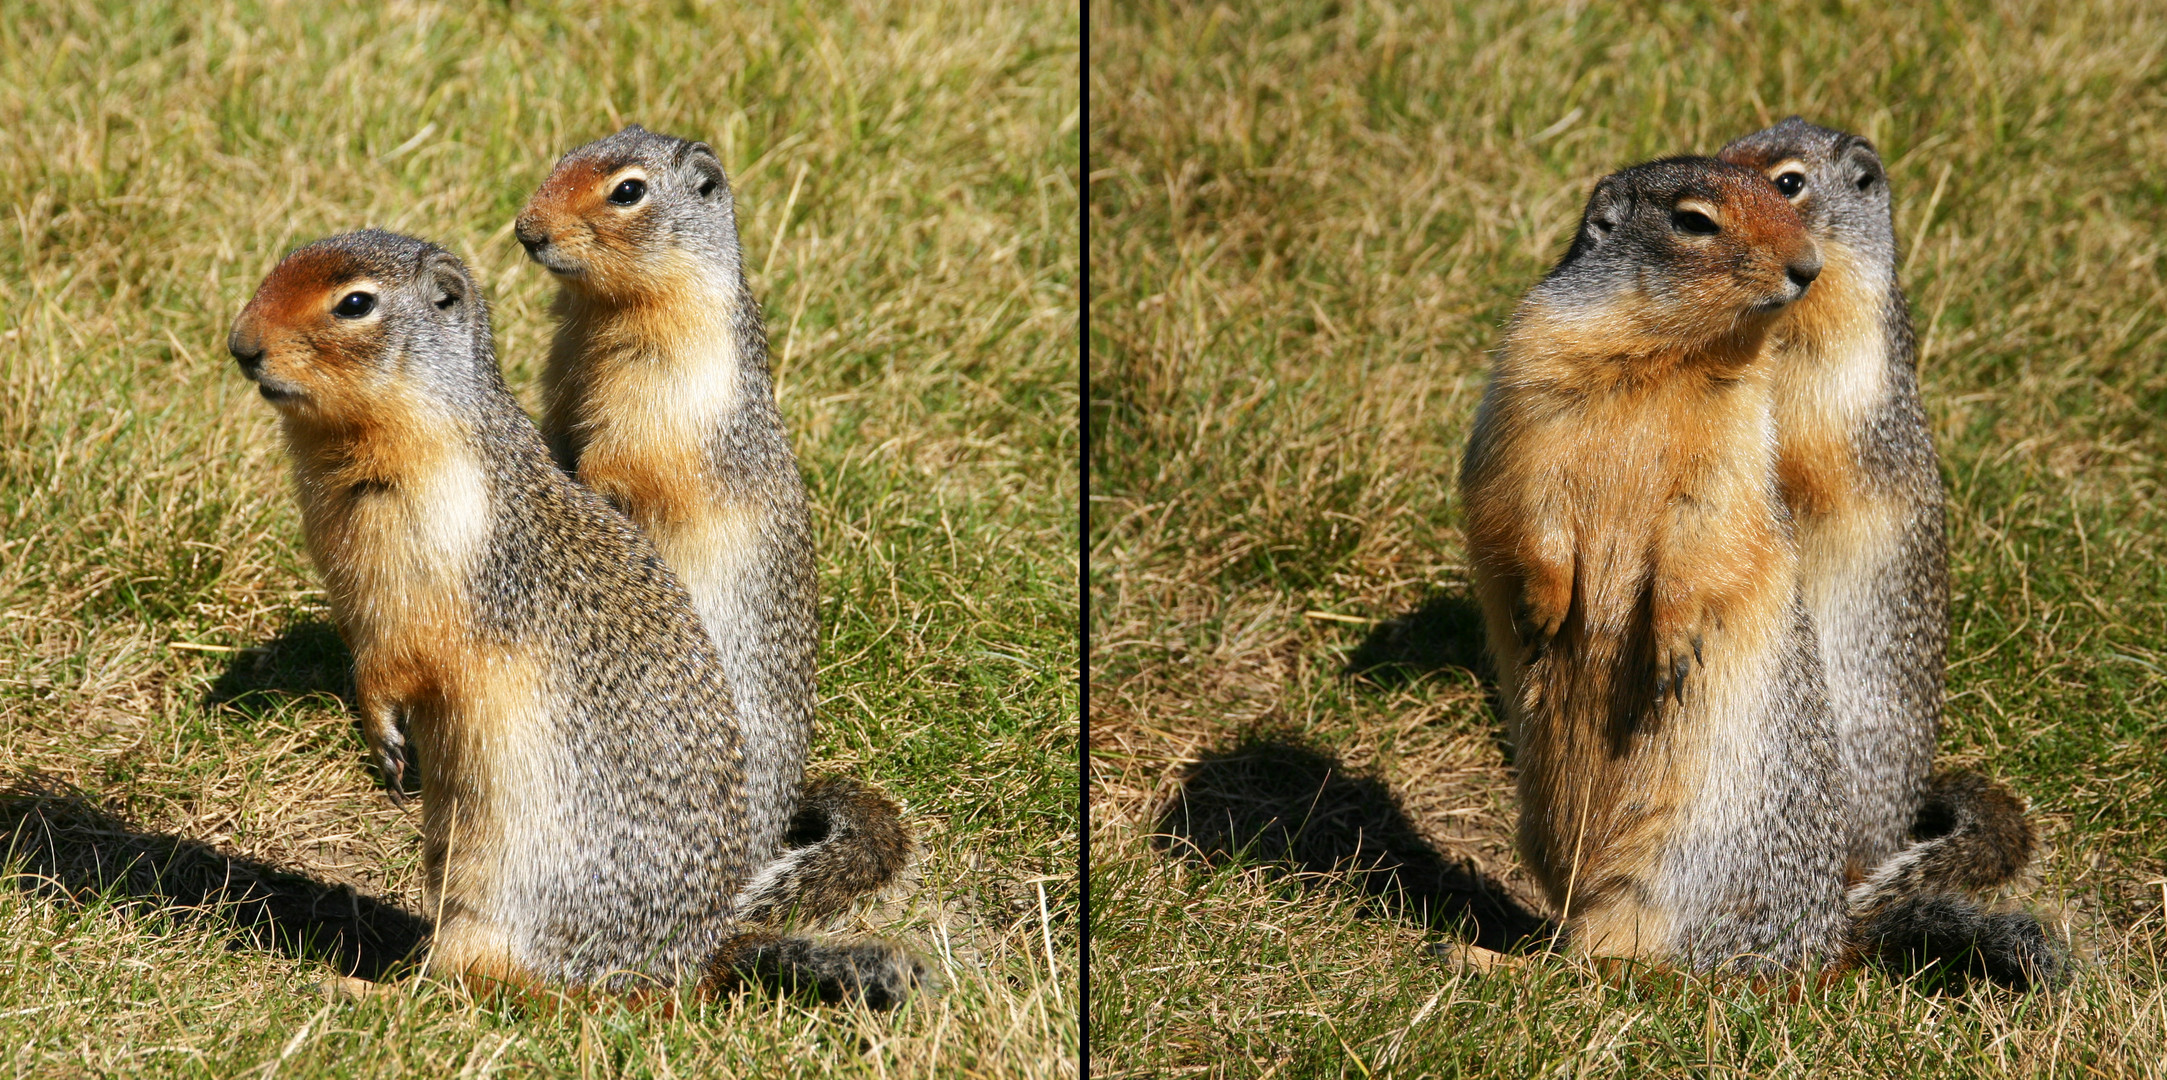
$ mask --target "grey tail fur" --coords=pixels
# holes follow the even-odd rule
[[[785,850],[757,874],[738,894],[735,906],[740,923],[772,923],[779,919],[820,920],[846,910],[852,902],[887,885],[907,864],[912,842],[897,805],[871,788],[839,776],[814,780],[805,785],[785,836]]]
[[[767,932],[748,932],[727,939],[711,960],[700,990],[708,996],[718,996],[748,985],[762,985],[792,993],[811,993],[827,1004],[858,999],[872,1009],[891,1009],[919,987],[937,988],[939,980],[925,961],[897,944],[873,937],[833,943],[782,936]]]
[[[1971,772],[1941,773],[1931,777],[1915,830],[1920,838],[1876,868],[1849,892],[1854,950],[1863,958],[1903,972],[1939,964],[1950,973],[1985,977],[2019,989],[2056,986],[2066,978],[2067,961],[2036,918],[2027,912],[1991,912],[1984,906],[1991,894],[2020,874],[2032,855],[2035,840],[2020,801],[2002,785]]]

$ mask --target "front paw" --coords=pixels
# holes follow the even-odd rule
[[[1552,642],[1561,631],[1569,611],[1571,596],[1569,583],[1561,588],[1542,588],[1531,582],[1518,598],[1512,616],[1514,632],[1521,644],[1527,660],[1532,661],[1545,653]]]
[[[406,765],[406,744],[404,736],[394,724],[382,725],[382,730],[369,732],[369,741],[374,761],[384,781],[387,793],[394,806],[405,806],[407,799],[404,784]]]
[[[1696,618],[1657,619],[1655,639],[1656,696],[1659,703],[1667,697],[1679,704],[1683,703],[1687,684],[1697,670],[1704,666],[1704,645],[1713,626],[1711,620]]]

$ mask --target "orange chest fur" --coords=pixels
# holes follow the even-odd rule
[[[613,502],[650,533],[701,519],[714,499],[707,444],[736,404],[734,352],[664,347],[652,342],[618,343],[583,357],[575,342],[568,341],[563,367],[571,376],[562,391],[579,447],[577,474],[582,483]]]

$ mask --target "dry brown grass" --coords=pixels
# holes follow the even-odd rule
[[[16,865],[55,880],[0,890],[0,1071],[15,1075],[703,1075],[791,1068],[873,1075],[1061,1075],[1075,1072],[1074,616],[1075,298],[1078,116],[1075,12],[1059,5],[839,4],[812,6],[395,3],[341,10],[286,3],[130,4],[82,1],[14,5],[0,25],[0,440],[0,807]],[[756,999],[678,1018],[606,1011],[592,1020],[527,1016],[429,989],[327,1010],[314,982],[357,954],[295,940],[298,929],[400,932],[417,896],[414,824],[376,789],[341,694],[346,666],[301,547],[274,421],[223,353],[228,323],[285,248],[367,224],[428,236],[466,257],[488,288],[507,374],[527,400],[547,341],[550,285],[509,236],[513,213],[561,152],[633,120],[710,140],[733,175],[756,290],[766,303],[783,407],[813,493],[823,578],[822,706],[815,764],[874,780],[905,800],[927,840],[920,880],[897,902],[838,924],[902,935],[943,960],[950,993],[888,1017]],[[206,905],[227,879],[231,900],[255,882],[265,903]],[[355,923],[353,898],[390,906]]]
[[[1094,1057],[1108,1075],[1531,1075],[1549,1070],[1673,1074],[2159,1075],[2166,1067],[2160,763],[2167,582],[2160,569],[2167,327],[2167,83],[2160,12],[2139,3],[1896,5],[1437,6],[1293,1],[1245,7],[1136,3],[1107,10],[1092,31],[1092,709]],[[1515,809],[1467,597],[1452,479],[1502,318],[1562,249],[1592,181],[1627,162],[1719,145],[1792,112],[1869,134],[1889,160],[1929,411],[1948,467],[1956,591],[1943,759],[2002,775],[2029,798],[2051,849],[2027,898],[2074,932],[2087,961],[2077,988],[2049,1000],[1978,990],[1935,996],[1877,975],[1799,1007],[1741,987],[1695,987],[1670,997],[1554,963],[1509,976],[1456,974],[1424,948],[1446,938],[1403,913],[1364,918],[1353,884],[1169,857],[1150,836],[1193,771],[1260,736],[1318,753],[1384,785],[1428,846],[1532,900],[1507,841]],[[1238,801],[1248,808],[1299,802],[1299,791],[1261,787]],[[1350,822],[1389,818],[1375,802],[1336,810]]]

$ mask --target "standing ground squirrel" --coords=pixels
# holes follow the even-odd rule
[[[1867,140],[1792,118],[1726,145],[1720,158],[1764,173],[1793,205],[1822,249],[1824,270],[1814,287],[1774,327],[1777,474],[1795,522],[1802,596],[1815,621],[1847,785],[1844,803],[1854,813],[1850,857],[1860,873],[1878,866],[1903,846],[1919,811],[1934,751],[1942,698],[1948,627],[1948,590],[1943,487],[1932,440],[1919,398],[1912,326],[1905,297],[1897,281],[1890,193],[1881,161]]]
[[[291,253],[273,270],[236,322],[228,348],[277,410],[292,455],[307,547],[324,578],[335,622],[354,654],[356,695],[365,733],[394,787],[405,762],[403,726],[419,754],[427,914],[436,918],[430,970],[520,984],[543,981],[620,986],[636,973],[674,983],[706,964],[712,985],[755,972],[880,1004],[895,1001],[925,976],[920,961],[885,941],[827,944],[742,932],[743,890],[770,859],[775,842],[753,819],[747,750],[720,664],[684,589],[641,531],[554,466],[540,436],[505,387],[493,355],[487,308],[467,268],[441,247],[368,230],[320,241]]]
[[[1581,950],[1598,955],[1661,958],[1699,969],[1816,967],[1855,954],[1858,904],[1885,940],[1909,940],[1914,913],[1892,899],[1930,897],[1935,932],[1952,918],[2029,920],[1979,914],[1932,874],[1965,860],[1981,824],[1966,802],[1954,828],[1911,859],[1916,878],[1885,877],[1847,900],[1844,795],[1814,628],[1799,595],[1789,517],[1776,486],[1770,329],[1820,274],[1822,257],[1798,215],[1766,179],[1749,169],[1704,158],[1673,158],[1632,167],[1597,184],[1571,248],[1517,310],[1479,410],[1462,474],[1468,543],[1520,776],[1520,848]],[[2019,976],[2053,964],[2035,919],[2017,947]]]
[[[632,127],[566,154],[518,215],[515,233],[532,258],[559,279],[558,328],[544,376],[544,433],[558,464],[641,526],[684,582],[720,655],[742,721],[752,813],[762,829],[823,825],[834,841],[794,851],[758,882],[762,895],[790,896],[806,914],[822,914],[886,883],[904,864],[908,838],[893,805],[846,779],[830,778],[799,791],[812,726],[818,613],[807,495],[775,399],[760,309],[745,276],[731,187],[709,146]]]
[[[558,464],[634,519],[684,582],[719,653],[741,721],[754,819],[762,827],[829,835],[829,843],[792,850],[755,883],[767,907],[793,903],[804,916],[830,913],[891,880],[906,862],[910,840],[893,803],[840,776],[800,788],[813,721],[815,651],[819,620],[806,489],[776,402],[759,305],[746,279],[730,182],[710,146],[633,126],[564,155],[515,221],[520,246],[559,280],[557,333],[544,374],[543,433]]]

